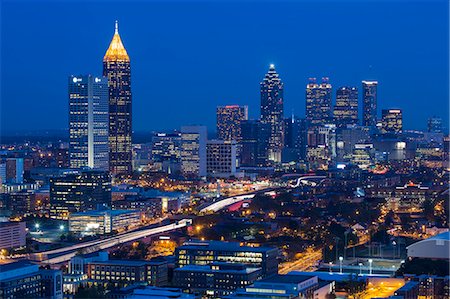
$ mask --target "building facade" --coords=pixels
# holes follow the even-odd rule
[[[266,123],[256,120],[249,120],[241,123],[241,129],[242,135],[240,156],[240,166],[250,167],[254,167],[269,166],[268,153],[269,142],[271,134],[271,128],[270,124]]]
[[[358,123],[358,89],[355,87],[339,87],[336,92],[336,101],[333,112],[334,118],[334,123],[339,127]]]
[[[186,177],[191,177],[195,178],[202,177],[206,176],[207,172],[206,167],[206,152],[207,134],[207,130],[205,126],[185,126],[181,128],[181,150],[180,154],[181,162],[181,170],[182,174]]]
[[[26,227],[25,222],[0,222],[0,250],[5,249],[11,249],[19,247],[26,246]]]
[[[91,75],[75,76],[69,76],[68,84],[69,102],[69,159],[71,168],[81,168],[86,167],[104,170],[109,170],[109,147],[108,143],[109,121],[109,98],[108,83],[106,77],[95,77]]]
[[[397,134],[402,132],[403,126],[402,114],[402,110],[398,109],[383,109],[382,112],[382,120],[381,133],[392,133]]]
[[[108,79],[109,93],[109,164],[110,170],[113,175],[120,174],[132,174],[132,107],[131,76],[130,59],[118,33],[118,24],[116,20],[115,33],[103,59],[103,76]]]
[[[269,70],[260,84],[261,104],[261,123],[270,125],[270,135],[268,143],[267,159],[271,163],[280,163],[284,141],[284,100],[283,95],[284,85],[275,69],[275,65],[271,64]]]
[[[240,244],[235,242],[203,241],[199,242],[194,241],[185,243],[181,246],[177,247],[175,253],[177,260],[177,266],[182,267],[189,265],[208,265],[214,262],[218,262],[239,263],[262,269],[262,275],[265,276],[277,273],[278,271],[278,263],[277,259],[278,251],[276,248],[266,247],[258,247],[240,246]]]
[[[50,214],[51,218],[67,220],[70,213],[93,210],[111,206],[111,178],[107,172],[95,171],[84,171],[77,174],[70,174],[50,180]]]
[[[238,142],[242,139],[241,132],[241,122],[247,120],[248,120],[248,106],[229,105],[227,106],[218,106],[216,111],[217,129],[217,138],[222,140],[229,141],[234,141]]]
[[[212,140],[207,141],[207,175],[213,177],[228,177],[236,175],[236,160],[237,162],[236,153],[236,141]]]
[[[377,91],[378,81],[362,81],[362,85],[363,107],[363,112],[362,125],[373,128],[377,125]]]
[[[312,126],[321,125],[327,124],[332,122],[332,87],[329,82],[329,78],[324,77],[319,85],[315,78],[310,78],[306,88],[306,118]]]

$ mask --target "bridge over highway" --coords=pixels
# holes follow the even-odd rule
[[[158,234],[188,226],[192,224],[192,219],[181,219],[171,224],[145,229],[126,233],[100,240],[91,241],[77,244],[57,249],[31,254],[27,258],[38,261],[42,264],[56,264],[68,261],[80,250],[95,251],[102,250],[121,244]]]

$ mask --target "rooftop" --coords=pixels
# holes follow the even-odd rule
[[[258,282],[267,283],[283,283],[281,284],[288,283],[292,283],[297,284],[303,282],[312,278],[316,276],[314,275],[302,275],[290,274],[282,275],[278,274],[258,281]]]
[[[188,241],[181,246],[177,248],[182,249],[206,249],[211,250],[234,251],[239,251],[260,252],[264,252],[277,249],[270,247],[261,247],[241,246],[240,243],[236,242],[211,241]]]

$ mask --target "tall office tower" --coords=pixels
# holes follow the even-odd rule
[[[336,92],[336,103],[334,107],[334,121],[336,126],[340,127],[352,124],[358,124],[358,89],[355,87],[340,87]]]
[[[211,177],[228,177],[236,175],[236,141],[214,140],[208,140],[207,145],[207,175]]]
[[[348,125],[348,126],[337,129],[336,136],[337,141],[336,144],[338,161],[342,162],[346,162],[350,160],[356,144],[367,144],[371,143],[370,131],[368,127],[356,125]]]
[[[428,119],[428,124],[427,126],[428,132],[433,133],[443,133],[442,118],[438,117],[432,117]]]
[[[293,116],[291,118],[285,119],[285,146],[283,150],[283,162],[296,162],[306,159],[307,137],[307,128],[308,128],[306,119]]]
[[[241,139],[241,122],[248,119],[248,106],[228,105],[230,106],[218,106],[216,111],[217,127],[217,137],[222,140],[229,141],[236,140],[238,143]]]
[[[108,141],[109,119],[108,113],[109,109],[109,100],[108,83],[106,77],[95,77],[91,75],[85,75],[81,76],[69,76],[68,88],[69,98],[69,159],[71,168],[78,168],[87,167],[104,170],[109,170],[109,150]]]
[[[260,84],[261,102],[261,122],[270,125],[270,135],[268,147],[268,161],[272,163],[280,163],[284,140],[284,119],[283,96],[283,91],[284,85],[279,77],[279,75],[275,70],[275,66],[271,64],[268,72]]]
[[[362,81],[363,108],[363,118],[362,122],[363,126],[373,127],[372,128],[376,127],[377,121],[377,91],[378,81]]]
[[[110,149],[109,158],[109,167],[112,174],[132,174],[132,105],[131,80],[130,59],[123,45],[118,32],[118,24],[116,20],[115,33],[107,51],[103,59],[103,75],[108,78],[109,92],[109,145]]]
[[[268,156],[268,152],[269,142],[271,134],[271,128],[270,124],[266,123],[256,120],[249,120],[241,122],[242,141],[241,139],[242,148],[240,154],[240,165],[246,167],[255,167],[257,166],[264,167],[269,165]]]
[[[381,133],[401,133],[403,125],[402,124],[402,110],[398,109],[383,109],[382,112],[382,120]]]
[[[207,128],[204,126],[185,126],[181,128],[181,150],[180,154],[181,160],[181,171],[184,176],[189,177],[202,177],[206,176],[206,154],[207,132]]]
[[[64,176],[50,179],[50,214],[51,218],[68,220],[69,213],[106,208],[111,206],[111,178],[107,172],[101,171],[91,171],[83,171],[79,173],[71,173]]]
[[[326,124],[331,123],[332,119],[332,87],[329,82],[329,78],[324,77],[319,85],[315,78],[310,78],[306,88],[306,118],[312,126]]]

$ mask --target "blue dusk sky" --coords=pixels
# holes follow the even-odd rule
[[[119,32],[132,62],[133,127],[135,131],[145,131],[175,129],[187,124],[206,124],[211,132],[215,127],[215,109],[217,105],[237,104],[248,105],[250,117],[259,117],[259,84],[270,64],[274,63],[285,85],[285,114],[305,115],[305,88],[309,77],[329,77],[334,90],[340,86],[356,86],[360,89],[362,80],[379,80],[379,115],[382,108],[402,108],[406,129],[424,129],[428,118],[434,115],[442,117],[448,128],[449,66],[448,0],[400,1],[149,1],[3,1],[1,6],[1,131],[64,129],[68,127],[67,76],[81,74],[102,75],[102,59],[114,33],[114,21],[119,20]]]

